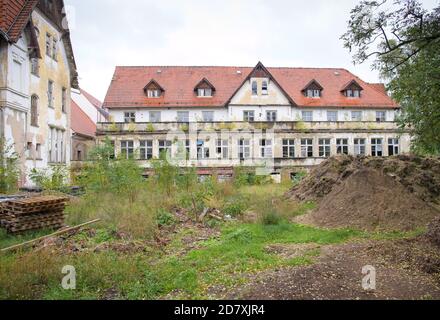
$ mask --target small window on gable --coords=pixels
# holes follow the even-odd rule
[[[145,86],[144,91],[148,98],[157,98],[161,97],[164,91],[164,89],[154,80],[152,80]]]
[[[266,80],[262,82],[262,95],[268,95],[268,83]]]
[[[258,85],[256,81],[253,81],[252,84],[252,94],[253,96],[257,96],[258,94]]]
[[[212,97],[215,90],[215,87],[205,78],[204,78],[197,84],[194,90],[196,93],[198,97]]]
[[[202,88],[198,89],[198,97],[212,97],[212,89],[210,88]]]
[[[311,80],[302,91],[304,95],[305,96],[309,98],[319,98],[321,97],[321,93],[323,89],[323,87],[315,80]]]

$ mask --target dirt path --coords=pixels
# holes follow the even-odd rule
[[[399,241],[352,243],[343,245],[322,247],[320,256],[314,265],[265,272],[243,287],[238,288],[227,297],[231,299],[274,299],[278,300],[343,299],[440,299],[440,282],[436,275],[439,270],[438,248],[426,249],[426,244],[417,240],[413,241],[401,240]],[[362,287],[362,268],[367,265],[375,266],[377,275],[375,291],[365,291]]]

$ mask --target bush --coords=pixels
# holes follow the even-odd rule
[[[68,171],[66,166],[61,165],[57,165],[49,168],[41,169],[35,169],[35,168],[31,170],[30,177],[31,181],[44,190],[51,191],[56,191],[63,192],[67,190],[68,185]]]
[[[225,214],[231,215],[232,217],[236,217],[241,215],[245,212],[248,207],[248,205],[246,199],[242,196],[236,196],[229,199],[228,200],[224,206],[222,210]]]
[[[0,138],[0,193],[12,193],[18,190],[18,182],[20,174],[19,163],[19,158],[17,153],[13,150],[13,146],[6,143],[4,139]]]
[[[175,220],[174,216],[170,213],[162,208],[161,207],[158,211],[157,218],[157,222],[159,226],[168,226],[174,224]]]
[[[282,221],[282,217],[275,211],[270,211],[263,213],[260,217],[260,222],[264,225],[277,225]]]

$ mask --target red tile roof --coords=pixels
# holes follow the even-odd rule
[[[92,137],[95,137],[96,131],[96,125],[78,105],[71,98],[71,129],[76,133]]]
[[[0,0],[0,31],[2,35],[6,37],[7,40],[13,42],[17,42],[20,37],[22,32],[30,20],[30,16],[33,10],[37,4],[39,0]]]
[[[108,108],[128,107],[222,107],[226,105],[232,96],[248,77],[254,69],[250,67],[233,67],[161,66],[129,67],[117,66],[113,78],[104,101],[104,106]],[[335,68],[267,68],[274,79],[288,95],[290,100],[300,107],[365,107],[398,108],[397,104],[381,90],[377,90],[379,85],[366,83],[345,69]],[[194,88],[204,77],[217,89],[212,98],[197,98]],[[313,79],[323,86],[322,97],[318,99],[305,97],[301,91]],[[341,92],[342,87],[354,80],[364,89],[360,98],[347,98]],[[151,80],[155,80],[166,92],[159,98],[148,98],[142,90]]]

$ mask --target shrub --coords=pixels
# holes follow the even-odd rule
[[[58,191],[62,192],[66,191],[68,185],[69,177],[68,179],[69,174],[66,166],[62,165],[54,165],[49,168],[41,169],[32,169],[30,174],[30,178],[36,185],[44,190],[51,191]]]
[[[282,218],[276,211],[272,210],[271,210],[260,215],[260,222],[264,225],[278,225],[282,220]]]
[[[170,213],[162,208],[161,207],[158,211],[157,218],[157,222],[159,226],[168,226],[174,224],[175,220],[174,216]]]
[[[13,149],[13,145],[7,144],[4,139],[0,138],[0,193],[12,193],[18,190],[18,182],[20,174],[19,163],[19,157],[17,153]]]

